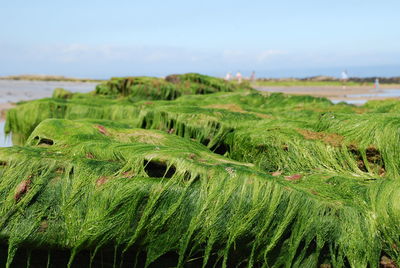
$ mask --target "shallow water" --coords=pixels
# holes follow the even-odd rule
[[[344,102],[348,104],[361,105],[365,104],[368,101],[365,99],[360,99],[350,100],[348,99],[344,100],[338,99],[334,99],[336,100],[332,100],[331,99],[332,103],[337,104],[341,102]]]
[[[4,132],[5,122],[6,121],[0,121],[0,147],[7,147],[12,146],[11,136],[6,136]]]
[[[387,98],[396,97],[400,97],[400,89],[386,89],[384,90],[376,91],[375,93],[361,94],[356,94],[346,96],[348,97],[352,97],[356,98],[363,97],[371,98],[376,97],[382,97]]]
[[[92,91],[98,83],[86,82],[68,82],[46,81],[5,80],[0,80],[0,104],[9,103],[15,103],[21,101],[25,101],[49,97],[51,97],[52,93],[55,88],[63,88],[70,91],[75,92],[79,92],[84,93]],[[7,147],[12,145],[10,137],[5,138],[4,130],[5,122],[0,120],[0,147]]]
[[[94,90],[97,83],[68,82],[44,81],[6,80],[0,80],[0,103],[24,101],[43,98],[52,96],[52,93],[55,88],[63,88],[70,91],[75,92],[80,92],[85,93]]]
[[[347,104],[361,105],[365,104],[368,100],[375,99],[380,98],[378,99],[387,98],[393,98],[400,97],[400,89],[398,88],[394,88],[392,89],[388,89],[376,90],[375,92],[362,94],[353,94],[345,95],[343,99],[337,98],[331,99],[331,101],[335,104],[342,102],[349,103]],[[275,92],[280,92],[288,94],[292,94],[296,92],[295,88],[260,88],[258,89],[262,91]]]
[[[368,100],[379,98],[396,98],[400,97],[400,89],[393,88],[395,89],[391,89],[377,90],[376,92],[361,94],[352,94],[346,95],[346,99],[337,99],[331,101],[334,103],[345,102],[349,104],[361,105],[365,104]],[[355,98],[353,99],[347,99],[349,98]]]

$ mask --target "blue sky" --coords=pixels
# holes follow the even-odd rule
[[[195,72],[221,76],[228,72],[240,71],[245,75],[255,70],[257,75],[267,77],[330,75],[338,76],[346,68],[351,76],[400,76],[400,1],[343,0],[333,1],[290,1],[286,0],[276,1],[208,1],[157,1],[153,0],[141,1],[93,1],[89,0],[49,1],[0,0],[0,75],[27,74],[50,74],[81,77],[105,78],[122,75],[147,75],[162,76],[172,73]]]

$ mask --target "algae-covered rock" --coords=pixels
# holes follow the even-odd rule
[[[70,98],[73,96],[73,93],[62,88],[57,88],[55,89],[54,89],[53,93],[52,98],[69,99]]]
[[[129,97],[132,101],[145,100],[173,100],[183,95],[198,94],[206,94],[220,92],[230,92],[239,90],[240,86],[223,80],[218,78],[193,73],[189,74],[168,76],[164,79],[160,78],[144,77],[136,77],[114,78],[98,85],[95,92],[99,95],[118,96]]]
[[[343,104],[334,104],[324,98],[255,92],[217,78],[195,74],[170,75],[164,79],[144,77],[114,78],[99,85],[92,94],[71,94],[58,89],[51,98],[22,103],[8,111],[6,129],[21,146],[0,149],[0,232],[1,236],[0,261],[16,266],[28,263],[38,266],[62,266],[183,267],[234,267],[238,266],[253,267],[377,267],[384,257],[396,264],[400,259],[400,207],[397,201],[400,197],[399,132],[400,124],[393,101],[359,107]]]
[[[24,148],[3,148],[0,152],[0,158],[3,165],[0,192],[5,197],[1,212],[3,236],[14,248],[27,244],[32,247],[59,248],[69,249],[73,252],[96,250],[100,253],[107,250],[111,241],[122,250],[127,250],[126,255],[135,254],[134,249],[147,252],[146,262],[151,264],[168,252],[175,252],[179,254],[176,265],[185,263],[202,252],[202,245],[209,249],[200,263],[229,263],[242,262],[281,264],[295,262],[312,257],[310,252],[298,243],[287,243],[291,241],[316,241],[323,257],[329,253],[322,248],[331,247],[338,248],[352,263],[375,263],[375,247],[365,248],[362,244],[377,240],[377,226],[365,218],[368,213],[367,209],[358,205],[366,196],[363,184],[350,178],[329,176],[325,174],[303,175],[299,182],[287,181],[284,176],[273,177],[249,164],[237,162],[213,153],[198,143],[163,132],[154,130],[133,129],[129,125],[106,121],[93,120],[75,121],[53,119],[43,121],[33,132]],[[300,257],[282,260],[278,256],[299,251]],[[339,185],[348,191],[329,196],[331,190]],[[262,256],[272,250],[280,253],[265,260]],[[15,195],[22,183],[26,186],[17,201]],[[352,232],[347,232],[343,225],[355,224]],[[282,232],[270,233],[269,229],[280,227]],[[213,258],[212,251],[222,256],[220,260]],[[335,185],[322,182],[334,179]],[[348,195],[358,196],[352,200],[346,199]],[[360,241],[351,245],[350,241]],[[72,254],[70,262],[75,262]],[[252,256],[253,249],[258,252]]]

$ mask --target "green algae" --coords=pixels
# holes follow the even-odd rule
[[[208,94],[218,92],[231,92],[236,90],[240,87],[235,84],[219,79],[213,77],[192,73],[181,75],[171,75],[165,78],[167,79],[144,77],[136,77],[114,78],[108,81],[102,83],[97,86],[95,92],[97,95],[118,96],[129,97],[130,101],[147,100],[173,100],[183,95],[198,94]]]
[[[52,98],[23,103],[8,112],[6,129],[21,146],[0,149],[1,238],[8,245],[7,264],[15,264],[22,251],[40,250],[48,253],[46,259],[51,265],[78,266],[83,264],[133,267],[150,266],[207,267],[211,266],[286,267],[315,267],[327,263],[335,267],[377,267],[383,255],[399,263],[400,227],[398,143],[398,116],[394,113],[381,111],[384,104],[360,107],[342,104],[334,105],[328,99],[258,92],[206,76],[189,74],[169,76],[165,79],[151,78],[129,78],[113,79],[98,86],[95,92],[87,94],[71,94],[58,90]],[[67,257],[57,263],[61,251]]]

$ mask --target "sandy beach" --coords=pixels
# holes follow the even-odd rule
[[[374,88],[369,86],[348,86],[344,88],[343,87],[327,86],[304,87],[300,86],[292,87],[278,87],[274,86],[270,87],[255,87],[256,89],[261,91],[276,92],[280,92],[288,94],[301,95],[310,95],[320,97],[326,97],[334,102],[338,102],[342,101],[347,102],[352,104],[356,104],[360,105],[370,100],[377,100],[391,98],[400,98],[400,85],[381,85],[379,89]]]

